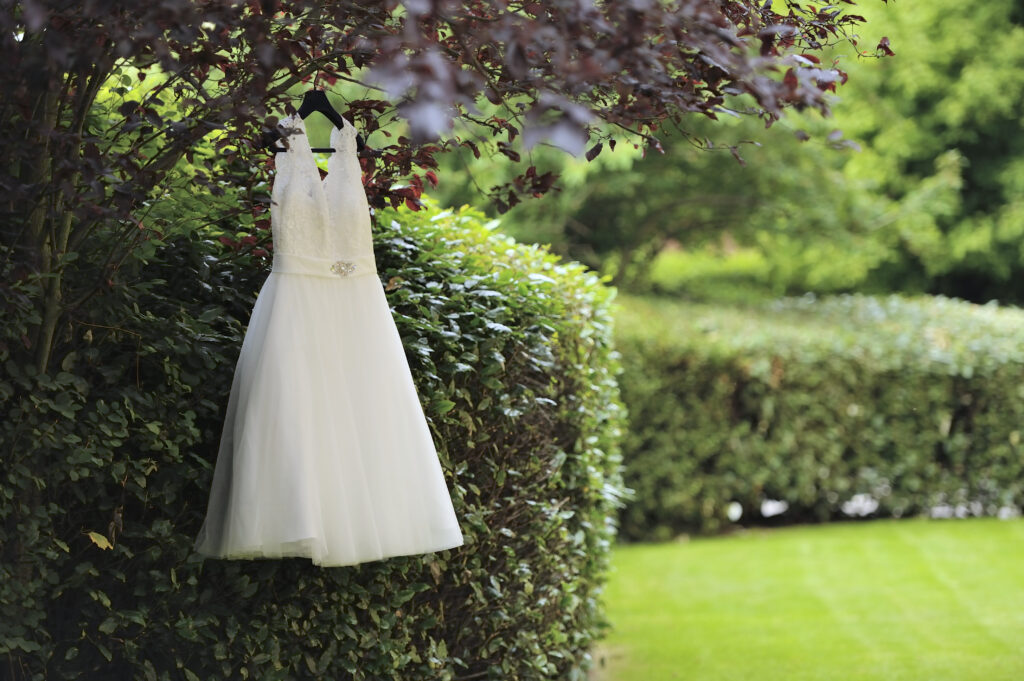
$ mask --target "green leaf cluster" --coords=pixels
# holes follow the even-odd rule
[[[622,534],[629,538],[665,538],[681,532],[720,530],[728,525],[730,505],[740,504],[743,522],[760,520],[765,500],[786,501],[785,521],[810,521],[859,516],[874,505],[869,514],[896,517],[940,511],[958,515],[1018,514],[1024,503],[1024,453],[1021,446],[1021,424],[1024,420],[1024,312],[991,304],[984,307],[944,298],[867,297],[851,295],[820,299],[808,296],[733,308],[628,297],[621,305],[616,334],[624,368],[621,385],[631,424],[623,446],[627,485],[637,493],[621,514]]]
[[[74,311],[59,340],[66,351],[50,373],[39,373],[21,358],[41,290],[31,279],[0,286],[4,322],[0,335],[0,444],[5,454],[0,484],[0,658],[14,679],[325,679],[584,678],[590,644],[603,628],[600,596],[615,528],[612,519],[623,494],[618,445],[623,415],[615,379],[617,359],[611,348],[611,289],[582,267],[500,235],[472,210],[438,211],[381,213],[375,239],[379,267],[436,443],[467,545],[455,550],[327,570],[303,560],[201,561],[191,549],[203,517],[234,364],[256,292],[267,272],[267,261],[222,245],[217,226],[167,238],[115,272],[103,292]],[[68,277],[97,277],[86,262]]]

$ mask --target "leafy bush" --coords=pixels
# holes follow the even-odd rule
[[[16,359],[31,340],[33,297],[42,294],[24,282],[1,284],[4,324],[0,335],[0,435],[6,464],[0,486],[0,648],[5,676],[17,679],[328,679],[583,678],[590,644],[602,627],[600,595],[621,487],[617,446],[621,415],[610,345],[609,290],[583,268],[494,233],[471,211],[382,214],[376,236],[378,263],[440,452],[467,544],[458,550],[323,570],[302,559],[200,562],[191,549],[204,513],[223,412],[242,332],[267,264],[206,237],[179,238],[119,272],[106,292],[78,309],[59,337],[65,351],[54,372],[44,375]],[[65,276],[97,276],[84,265]]]
[[[632,427],[624,442],[627,485],[636,490],[635,500],[622,513],[622,535],[632,538],[664,538],[683,531],[715,531],[728,523],[729,505],[739,503],[745,520],[762,518],[762,503],[772,500],[789,504],[782,520],[819,520],[862,515],[904,516],[940,510],[960,516],[1018,512],[1024,501],[1024,455],[1021,448],[1024,398],[1024,312],[990,305],[978,306],[943,298],[917,299],[845,296],[821,300],[810,297],[783,300],[748,308],[717,308],[630,298],[623,303],[616,331],[624,368],[621,384]]]

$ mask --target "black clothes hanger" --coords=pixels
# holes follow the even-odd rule
[[[298,114],[304,121],[311,113],[318,112],[325,116],[338,128],[343,128],[346,124],[343,118],[330,103],[324,90],[314,89],[306,92],[303,101],[298,110]],[[286,151],[286,149],[275,144],[283,135],[275,128],[263,134],[265,147],[271,151],[276,152]],[[357,150],[360,154],[365,149],[365,144],[361,134],[356,134]],[[312,152],[335,152],[333,148],[311,148]]]

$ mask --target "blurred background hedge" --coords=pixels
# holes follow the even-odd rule
[[[637,494],[622,514],[622,535],[634,539],[663,539],[682,532],[718,530],[729,524],[729,507],[746,522],[788,506],[780,518],[788,522],[875,515],[900,516],[929,512],[962,515],[1018,514],[1024,503],[1024,455],[1021,447],[1024,401],[1024,311],[992,305],[981,306],[943,298],[844,296],[817,300],[810,295],[746,307],[681,303],[631,297],[622,299],[616,334],[624,368],[621,385],[631,424],[623,446],[628,484]]]
[[[622,487],[617,446],[622,419],[610,341],[610,289],[581,267],[499,235],[476,212],[434,210],[379,215],[376,242],[379,267],[436,440],[467,544],[458,550],[335,569],[317,569],[304,560],[198,561],[191,550],[205,507],[222,417],[242,331],[267,266],[258,238],[217,240],[214,229],[138,250],[90,304],[80,308],[61,332],[67,352],[45,376],[9,359],[31,323],[33,291],[3,271],[0,352],[0,441],[6,458],[0,486],[0,654],[5,659],[3,675],[15,679],[358,679],[583,678],[590,644],[602,627],[600,595]],[[82,262],[69,265],[67,277],[103,277],[105,273]]]

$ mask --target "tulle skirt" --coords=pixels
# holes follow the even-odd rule
[[[425,553],[460,546],[463,539],[397,330],[377,275],[332,278],[272,272],[259,293],[241,350],[229,399],[206,518],[195,545],[201,555],[223,558],[303,556],[322,566],[350,565],[394,556]]]

